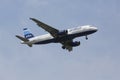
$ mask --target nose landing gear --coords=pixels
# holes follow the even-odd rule
[[[85,37],[86,40],[88,40],[87,34]]]

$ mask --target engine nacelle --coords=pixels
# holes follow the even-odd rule
[[[80,41],[76,41],[69,44],[72,46],[75,47],[80,45]]]
[[[69,32],[67,30],[63,30],[59,32],[58,35],[65,35]]]

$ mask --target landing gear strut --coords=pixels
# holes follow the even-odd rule
[[[87,41],[88,39],[87,34],[85,37]]]

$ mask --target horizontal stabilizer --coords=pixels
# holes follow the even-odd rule
[[[18,35],[16,35],[16,37],[25,42],[28,42],[29,40],[25,38]],[[26,44],[30,47],[32,47],[32,44]]]
[[[29,41],[29,40],[25,38],[18,35],[16,35],[16,37],[25,42]]]

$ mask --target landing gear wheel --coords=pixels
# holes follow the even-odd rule
[[[86,40],[88,40],[88,37],[86,35]]]
[[[65,49],[65,46],[62,46],[62,49]]]

